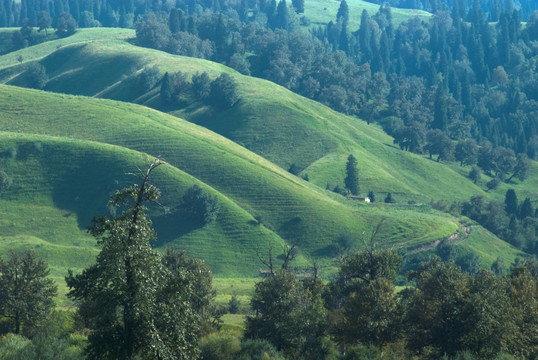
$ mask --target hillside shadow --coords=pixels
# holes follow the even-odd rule
[[[184,214],[180,211],[174,213],[158,216],[152,218],[154,228],[157,233],[157,241],[153,244],[158,247],[162,246],[174,240],[200,228],[204,226],[203,225],[190,219],[189,217],[182,215]]]

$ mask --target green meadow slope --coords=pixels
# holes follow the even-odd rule
[[[111,210],[106,206],[108,198],[117,189],[137,182],[137,170],[144,167],[149,156],[126,148],[82,140],[27,134],[1,132],[0,137],[0,148],[2,152],[1,168],[8,176],[10,185],[0,193],[0,253],[5,253],[8,249],[33,248],[52,265],[52,274],[56,277],[63,277],[67,268],[80,269],[92,262],[97,251],[95,240],[84,231],[93,216],[107,214]],[[232,201],[191,176],[168,164],[155,171],[152,181],[162,192],[159,206],[153,206],[151,215],[159,236],[154,245],[158,248],[177,246],[198,257],[204,258],[215,272],[230,275],[256,272],[259,266],[255,250],[266,251],[269,246],[278,247],[283,245],[282,239],[272,231],[256,224],[251,216]],[[178,209],[183,193],[195,183],[218,197],[221,207],[216,221],[202,227],[188,224]],[[245,255],[240,264],[236,259],[239,253]]]
[[[381,219],[386,219],[377,240],[383,245],[404,248],[426,244],[454,233],[460,226],[458,220],[419,204],[435,200],[456,201],[478,194],[499,200],[505,192],[487,193],[464,177],[466,169],[436,163],[419,156],[401,151],[392,145],[392,139],[376,127],[338,113],[267,81],[243,76],[224,66],[208,61],[177,56],[135,46],[125,40],[134,34],[131,30],[103,29],[85,29],[66,39],[49,41],[24,50],[23,59],[40,61],[46,68],[50,79],[45,90],[85,96],[69,96],[0,85],[0,128],[8,136],[51,136],[60,141],[86,140],[98,145],[110,144],[153,156],[161,156],[179,173],[192,176],[189,181],[183,180],[173,194],[175,205],[188,185],[200,180],[215,191],[243,217],[230,216],[220,230],[209,227],[176,235],[180,225],[171,226],[172,215],[161,215],[154,221],[164,244],[172,244],[206,260],[219,275],[254,275],[260,264],[255,253],[258,248],[263,252],[271,246],[278,248],[285,242],[297,244],[302,254],[299,264],[304,265],[315,259],[328,266],[335,253],[335,241],[342,232],[351,232],[357,239],[367,236]],[[133,86],[133,78],[143,67],[154,65],[162,72],[183,71],[189,75],[206,70],[214,78],[222,72],[229,72],[238,83],[241,101],[230,110],[219,112],[198,102],[186,99],[181,108],[166,108],[159,102],[158,87],[145,94]],[[323,190],[326,184],[342,186],[346,159],[351,152],[359,159],[361,192],[374,191],[380,199],[390,190],[400,205],[363,204]],[[491,257],[504,256],[511,262],[518,252],[490,234],[476,231],[473,248],[487,266]],[[24,71],[30,62],[19,64],[13,52],[0,57],[0,82],[25,86]],[[74,210],[78,232],[106,201],[107,195],[88,196],[87,201],[95,201],[94,206],[61,205]],[[535,165],[533,176],[517,189],[530,194],[538,187]],[[284,170],[293,162],[311,179],[307,183]],[[174,116],[125,102],[137,103],[168,112]],[[86,96],[123,100],[119,102],[91,99]],[[255,216],[263,220],[264,226],[256,225]],[[10,206],[18,203],[17,196],[8,201]],[[126,161],[116,168],[125,172]],[[420,205],[402,205],[412,200]],[[53,201],[54,209],[64,209],[57,204]],[[181,120],[179,116],[204,127]],[[225,138],[202,127],[210,129],[230,139]],[[164,194],[174,187],[166,187]],[[496,246],[485,246],[485,241]]]
[[[377,127],[336,112],[316,102],[304,98],[268,81],[241,75],[222,65],[203,60],[171,55],[158,51],[135,46],[125,40],[126,29],[119,34],[117,30],[97,29],[84,29],[75,35],[79,40],[73,39],[73,45],[56,48],[49,45],[50,54],[39,61],[46,67],[50,79],[45,89],[49,91],[106,98],[137,103],[165,111],[203,126],[226,137],[286,169],[293,163],[302,170],[302,175],[308,174],[311,182],[323,188],[327,185],[343,185],[345,163],[348,155],[353,153],[359,162],[361,191],[374,191],[380,198],[390,191],[401,202],[425,203],[434,200],[450,201],[467,199],[474,194],[497,199],[499,195],[486,193],[484,184],[475,185],[464,176],[468,170],[436,163],[420,156],[399,150],[392,143],[392,139]],[[238,84],[241,100],[231,109],[219,111],[191,99],[185,98],[181,107],[166,108],[159,101],[158,87],[146,93],[133,86],[134,78],[145,66],[155,66],[162,72],[182,71],[188,75],[204,71],[215,77],[224,72],[230,73]],[[7,66],[0,70],[0,82],[21,86],[25,85],[24,71],[26,64],[18,65],[14,60],[8,65],[6,56],[0,58]],[[527,182],[521,196],[533,193],[531,185]],[[45,47],[44,43],[36,47]]]
[[[311,21],[310,27],[320,26],[324,26],[331,21],[336,22],[336,15],[340,5],[340,1],[334,0],[305,0],[305,11],[304,15]],[[369,16],[372,17],[378,12],[380,5],[370,2],[362,0],[347,0],[349,11],[349,21],[348,28],[352,31],[359,29],[362,11],[366,10]],[[427,21],[431,18],[432,14],[422,10],[414,9],[403,9],[391,7],[391,11],[393,19],[393,23],[395,28],[401,23],[414,17],[417,17],[423,21]]]
[[[372,206],[344,200],[294,176],[264,159],[224,138],[203,128],[172,116],[133,104],[56,94],[7,86],[0,86],[1,129],[12,134],[35,134],[112,144],[154,156],[160,155],[172,166],[193,176],[219,192],[249,215],[249,224],[257,229],[266,227],[255,225],[254,216],[260,216],[273,235],[272,239],[297,244],[306,260],[316,257],[327,264],[333,255],[335,241],[342,232],[349,232],[360,238],[363,233],[367,234],[384,218],[385,222],[378,236],[379,243],[387,246],[408,247],[430,242],[454,233],[458,228],[458,221],[445,214],[423,209],[385,205]],[[268,249],[271,242],[249,235],[250,252],[224,240],[218,245],[214,242],[212,230],[207,230],[206,238],[190,245],[179,241],[178,246],[187,248],[195,255],[203,257],[211,264],[211,258],[223,251],[231,251],[234,264],[214,268],[216,272],[233,273],[244,271],[252,275],[257,262],[256,247]],[[94,211],[92,207],[81,206],[76,217],[88,221]],[[230,232],[239,231],[235,220],[229,220]],[[197,249],[204,247],[217,253],[210,256]],[[249,258],[250,265],[243,265],[243,256]],[[87,171],[86,181],[90,181],[91,171]],[[264,242],[265,246],[256,245],[257,240]],[[165,231],[165,238],[175,240]],[[88,202],[95,197],[88,195]],[[102,196],[98,203],[105,203]]]

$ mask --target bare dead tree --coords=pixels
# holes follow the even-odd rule
[[[297,248],[295,244],[290,245],[292,246],[286,245],[283,246],[284,257],[285,255],[284,261],[282,267],[283,270],[288,270],[289,263],[295,259],[297,254]]]

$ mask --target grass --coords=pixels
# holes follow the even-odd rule
[[[284,242],[297,244],[302,253],[297,266],[307,266],[314,257],[325,267],[327,275],[333,271],[334,243],[341,232],[352,232],[357,239],[356,247],[360,247],[362,236],[367,238],[380,219],[386,219],[378,237],[379,244],[404,248],[428,243],[454,233],[460,225],[458,219],[431,209],[427,204],[433,200],[462,200],[476,194],[499,199],[499,193],[488,193],[465,178],[463,170],[454,165],[447,166],[395,148],[391,139],[378,128],[355,118],[345,116],[267,81],[243,76],[222,65],[203,60],[170,55],[157,51],[137,47],[124,40],[135,35],[132,30],[87,29],[78,31],[74,38],[66,38],[74,45],[58,47],[57,41],[37,45],[36,56],[27,48],[29,58],[40,59],[50,77],[47,90],[141,103],[185,118],[206,128],[201,127],[148,108],[121,102],[41,92],[0,85],[0,125],[8,137],[47,135],[66,142],[90,141],[93,147],[114,145],[111,149],[132,150],[152,156],[161,155],[171,165],[167,172],[181,174],[163,181],[172,211],[176,209],[183,190],[197,182],[219,195],[226,206],[217,223],[176,236],[180,226],[171,215],[156,217],[155,223],[165,243],[184,248],[191,254],[206,259],[216,274],[254,276],[259,266],[256,254],[258,247],[264,253],[273,244],[276,255]],[[177,109],[164,109],[159,102],[156,89],[146,94],[133,91],[131,77],[144,67],[154,65],[164,72],[182,71],[190,75],[199,71],[208,71],[213,78],[224,72],[230,73],[238,83],[241,100],[234,108],[218,113],[195,102]],[[389,190],[399,204],[365,204],[349,200],[324,190],[326,184],[343,185],[345,162],[350,152],[359,160],[360,184],[363,193],[373,190],[380,201]],[[88,183],[103,156],[96,152],[84,160],[91,166],[58,172],[64,184],[74,183],[73,172],[83,184]],[[0,57],[0,81],[24,86],[22,77],[16,77],[25,67],[13,61],[13,53]],[[77,206],[69,196],[62,196],[62,206],[73,208],[78,218],[88,220],[105,194],[94,196],[101,188],[96,188],[80,203],[96,201],[92,206]],[[293,162],[309,174],[310,182],[305,182],[283,170]],[[58,154],[76,159],[78,152],[59,149]],[[531,190],[536,183],[535,179],[517,186]],[[12,200],[24,202],[25,196],[21,190]],[[56,208],[59,204],[44,196],[43,201]],[[262,218],[263,226],[254,222],[254,215]],[[490,237],[477,235],[477,242]],[[35,185],[38,193],[42,183]],[[406,205],[410,201],[419,205]],[[48,186],[58,183],[51,180]]]
[[[4,115],[0,121],[1,126],[16,138],[18,134],[33,133],[65,138],[88,140],[116,145],[114,149],[127,148],[155,156],[162,155],[174,168],[183,170],[222,194],[222,201],[229,203],[230,213],[224,212],[220,215],[222,223],[220,228],[212,225],[189,232],[176,239],[168,222],[172,220],[169,215],[154,219],[156,224],[165,230],[157,229],[166,242],[179,245],[193,255],[206,259],[216,273],[226,274],[257,273],[259,262],[255,253],[259,247],[263,255],[272,243],[277,256],[283,240],[298,244],[303,256],[298,262],[298,266],[306,266],[313,256],[328,264],[332,256],[333,243],[341,231],[349,231],[359,236],[364,232],[369,233],[381,218],[388,218],[379,239],[388,246],[428,242],[453,233],[457,228],[457,222],[442,214],[421,213],[388,207],[369,207],[352,203],[344,204],[331,198],[322,190],[293,176],[271,163],[226,139],[205,129],[173,117],[131,104],[39,92],[12,87],[0,86],[0,107]],[[64,194],[60,192],[52,203],[57,206],[72,207],[78,218],[88,219],[94,214],[97,203],[103,204],[117,175],[107,172],[108,188],[103,184],[93,186],[79,201],[85,207],[77,207],[72,193]],[[57,154],[63,158],[76,157],[77,172],[67,169],[50,172],[62,179],[50,179],[49,185],[87,184],[94,171],[102,167],[99,154],[88,155],[84,161],[92,166],[80,166],[79,151],[58,150]],[[176,200],[164,199],[173,212],[177,207],[179,195],[196,180],[189,177],[177,182],[177,190],[168,181],[164,183],[163,194]],[[254,222],[253,215],[263,216],[266,226],[258,225]],[[26,195],[13,192],[11,197],[24,199]],[[236,212],[242,213],[243,220],[238,221]],[[224,234],[235,234],[236,238]],[[123,168],[116,165],[110,167]]]
[[[311,23],[310,27],[325,25],[331,21],[336,22],[336,15],[341,2],[337,0],[307,0],[305,3],[305,16],[310,19]],[[349,11],[349,21],[348,30],[355,31],[359,28],[362,11],[366,10],[370,17],[374,16],[378,11],[380,5],[361,0],[347,0]],[[410,18],[417,17],[426,22],[431,18],[432,14],[422,10],[412,9],[401,9],[392,7],[391,10],[394,26],[397,27],[400,23],[410,19]]]
[[[61,48],[42,60],[51,79],[45,88],[50,91],[101,97],[133,102],[140,101],[145,105],[164,110],[210,129],[228,138],[286,169],[293,163],[303,170],[302,174],[308,173],[311,182],[324,189],[327,184],[343,186],[345,162],[350,152],[359,159],[360,183],[363,192],[373,191],[383,196],[388,192],[398,195],[399,201],[405,203],[409,201],[427,203],[434,199],[465,199],[476,194],[487,196],[483,189],[473,184],[454,168],[433,162],[423,157],[403,152],[392,145],[392,139],[377,128],[355,118],[347,117],[313,101],[306,99],[270,82],[241,75],[222,65],[203,60],[170,55],[157,51],[134,46],[120,38],[113,31],[108,35],[103,31],[103,40]],[[180,70],[190,75],[196,72],[207,71],[214,77],[225,71],[231,73],[238,84],[241,97],[240,103],[227,111],[217,112],[194,101],[181,108],[164,109],[158,100],[156,89],[147,96],[133,91],[131,76],[144,67],[157,65],[161,71],[175,72]],[[23,78],[11,77],[9,83],[16,85],[24,85]],[[0,80],[8,70],[15,71],[16,66],[0,71]]]

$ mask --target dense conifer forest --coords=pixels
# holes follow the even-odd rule
[[[385,3],[373,17],[363,11],[359,28],[349,28],[349,8],[343,0],[336,17],[325,26],[312,25],[302,13],[303,4],[270,1],[158,2],[84,2],[59,0],[52,3],[27,1],[2,3],[0,26],[22,26],[21,31],[13,40],[18,47],[25,45],[25,26],[45,28],[51,24],[63,28],[75,22],[82,27],[95,26],[136,27],[139,44],[177,54],[205,58],[224,63],[243,73],[269,79],[298,93],[321,102],[340,112],[356,115],[370,122],[379,122],[403,149],[415,152],[430,151],[450,161],[454,155],[440,144],[450,144],[449,139],[459,141],[474,139],[479,145],[507,149],[534,159],[538,154],[537,111],[538,81],[535,68],[538,36],[538,14],[523,11],[531,7],[531,2],[520,2],[517,7],[511,2],[454,2],[450,7],[442,1],[423,6],[434,13],[429,23],[413,18],[394,27],[390,7]],[[70,18],[60,17],[64,12],[71,14]]]

